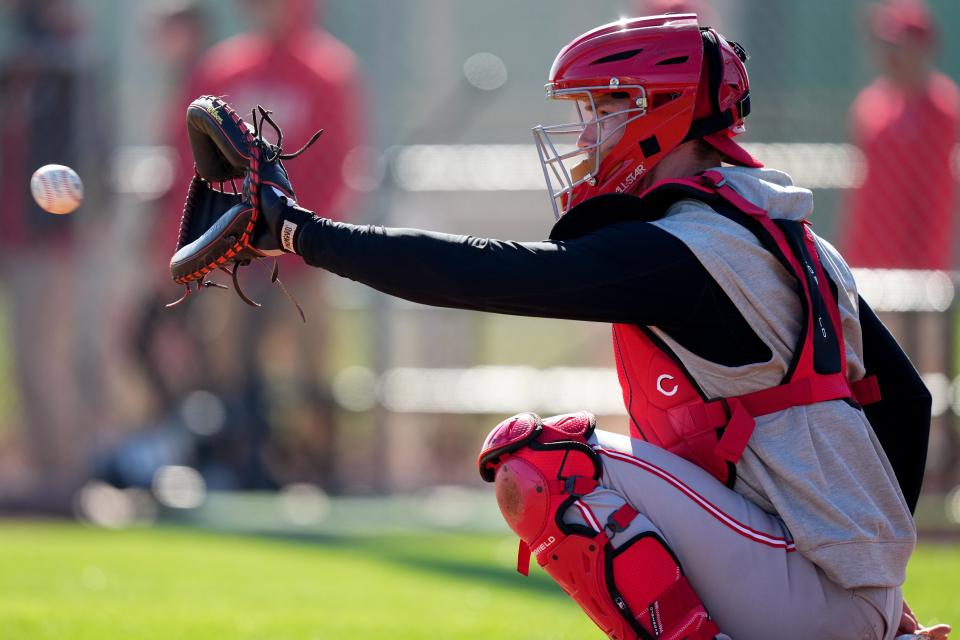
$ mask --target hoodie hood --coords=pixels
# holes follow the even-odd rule
[[[715,170],[722,174],[735,191],[752,203],[764,209],[771,218],[799,221],[808,219],[813,212],[813,193],[808,189],[794,185],[790,176],[782,171],[766,168],[722,167]]]

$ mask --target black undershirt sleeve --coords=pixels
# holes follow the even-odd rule
[[[707,279],[701,264],[679,240],[648,223],[635,221],[612,225],[569,241],[516,242],[409,229],[354,225],[319,219],[309,224],[298,237],[298,249],[306,262],[396,296],[424,304],[527,316],[654,325],[681,325],[703,300]]]
[[[879,402],[864,407],[866,414],[894,470],[911,512],[915,511],[921,488],[927,454],[932,398],[916,370],[894,338],[862,297],[859,303],[866,375],[877,375],[882,398]]]

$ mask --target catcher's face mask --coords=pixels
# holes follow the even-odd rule
[[[749,111],[749,85],[743,63],[747,56],[741,47],[722,38],[714,29],[700,26],[694,13],[627,18],[592,29],[572,40],[560,50],[548,74],[547,98],[577,101],[581,106],[578,123],[533,129],[556,216],[560,215],[589,198],[606,193],[640,193],[651,171],[667,154],[684,142],[706,136],[718,133],[719,150],[731,161],[756,167],[756,163],[733,150],[730,138]],[[602,98],[629,98],[625,109],[604,113]],[[567,147],[555,139],[567,133]]]
[[[532,129],[556,219],[564,214],[574,205],[587,198],[597,185],[603,163],[617,148],[630,124],[645,115],[645,98],[631,98],[631,94],[643,95],[643,88],[638,86],[626,87],[630,92],[609,92],[609,87],[587,87],[569,90],[554,90],[547,84],[547,96],[554,99],[571,100],[576,106],[576,121],[552,126],[538,125]]]

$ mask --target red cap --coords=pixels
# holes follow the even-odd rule
[[[900,43],[906,40],[912,40],[919,43],[931,43],[935,37],[936,31],[928,8],[924,0],[889,0],[883,4],[875,5],[870,8],[870,26],[873,33],[878,39],[892,43]]]

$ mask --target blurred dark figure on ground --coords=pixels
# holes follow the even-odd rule
[[[172,110],[180,117],[169,138],[180,158],[175,190],[188,183],[193,171],[183,115],[190,101],[202,94],[225,95],[246,120],[258,104],[273,111],[283,126],[284,151],[295,151],[319,128],[325,129],[320,141],[309,150],[307,159],[287,167],[300,196],[320,205],[329,216],[343,220],[355,204],[354,192],[345,179],[344,164],[360,143],[363,123],[357,62],[351,50],[318,25],[324,3],[313,0],[236,0],[253,28],[215,45],[195,63]],[[322,292],[325,276],[300,264],[284,263],[279,276],[304,305],[308,322],[303,324],[293,306],[276,286],[269,285],[269,273],[253,267],[240,275],[245,290],[264,307],[226,316],[221,330],[208,341],[207,352],[215,355],[211,380],[237,398],[224,397],[228,408],[240,402],[250,419],[243,436],[257,451],[255,460],[245,460],[248,469],[258,466],[273,485],[297,481],[315,482],[330,492],[338,490],[335,412],[327,379],[329,315]],[[165,269],[176,240],[170,218],[180,216],[184,193],[173,192],[158,223],[160,246],[167,248],[158,262]],[[235,296],[210,291],[184,305],[186,314],[197,313],[200,302],[207,313],[216,313],[212,307],[242,304]],[[181,292],[170,282],[167,297],[176,298]]]
[[[85,46],[82,16],[70,0],[23,0],[7,3],[16,41],[0,65],[0,193],[3,205],[0,209],[0,250],[6,326],[16,381],[18,424],[9,426],[14,437],[6,442],[0,436],[0,482],[8,492],[25,498],[33,508],[61,508],[81,476],[83,459],[73,453],[77,442],[88,436],[95,404],[99,401],[100,376],[94,353],[96,327],[83,327],[78,273],[80,268],[79,229],[97,216],[100,172],[94,170],[96,118],[92,104],[96,89],[92,64]],[[78,171],[85,183],[85,204],[73,215],[54,215],[42,211],[33,200],[29,188],[32,171],[47,163],[67,164]]]
[[[882,75],[860,93],[851,108],[851,132],[854,143],[862,150],[866,164],[864,182],[849,198],[848,215],[842,230],[841,249],[853,267],[920,269],[952,269],[956,184],[950,161],[958,140],[960,117],[960,92],[954,82],[933,67],[939,33],[923,0],[891,0],[870,7],[869,25]]]

